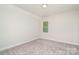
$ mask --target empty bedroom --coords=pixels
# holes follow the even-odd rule
[[[79,55],[79,4],[0,4],[0,55]]]

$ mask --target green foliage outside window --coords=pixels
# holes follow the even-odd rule
[[[43,32],[48,32],[48,21],[44,21],[43,24]]]

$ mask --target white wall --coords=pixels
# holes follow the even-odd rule
[[[45,33],[41,31],[41,38],[46,39],[50,39],[51,40],[63,42],[73,44],[79,45],[79,38],[77,37],[79,37],[78,33],[79,35],[78,24],[79,26],[78,20],[79,22],[79,11],[67,11],[69,12],[58,13],[60,14],[53,15],[47,18],[42,20],[41,23],[41,28],[42,26],[42,22],[47,20],[49,24],[48,23],[49,27],[49,32],[47,33]]]
[[[53,40],[67,43],[75,44],[79,45],[79,29],[78,31],[79,27],[79,11],[74,11],[64,12],[59,14],[53,15],[47,18],[48,19],[42,19],[42,21],[39,17],[32,14],[28,12],[16,7],[12,5],[0,5],[0,50],[1,50],[17,45],[24,42],[28,42],[35,39],[40,38]],[[47,20],[49,23],[49,32],[47,33],[42,32],[42,22]],[[40,32],[41,29],[41,34]],[[40,22],[41,20],[41,24]]]
[[[23,10],[12,5],[0,5],[0,26],[1,24],[0,29],[0,33],[1,31],[0,36],[0,50],[4,49],[17,45],[21,43],[26,42],[39,38],[39,33],[40,35],[39,31],[40,33],[40,21],[39,17],[32,14]]]
[[[79,39],[79,19],[78,21],[78,41]]]

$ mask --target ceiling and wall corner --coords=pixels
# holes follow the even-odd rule
[[[14,5],[25,10],[34,14],[42,17],[42,16],[46,16],[46,17],[56,14],[68,11],[79,10],[79,5],[77,4],[47,4],[47,7],[46,8],[42,8],[42,4],[18,4]]]

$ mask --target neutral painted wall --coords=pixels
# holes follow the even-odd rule
[[[45,19],[42,19],[42,20],[37,16],[26,11],[22,9],[16,7],[12,5],[0,5],[0,50],[2,50],[10,47],[15,46],[19,44],[24,42],[28,42],[35,39],[40,38],[48,39],[67,43],[75,44],[79,45],[79,29],[78,31],[79,27],[79,11],[73,11],[65,12],[54,15],[51,16]],[[42,22],[45,21],[47,20],[49,24],[48,23],[49,27],[49,32],[47,33],[42,32]],[[41,34],[40,32],[41,29]]]
[[[62,42],[73,44],[79,45],[79,37],[78,39],[79,35],[78,36],[79,32],[78,28],[79,22],[78,23],[79,19],[79,11],[67,11],[69,12],[65,12],[53,15],[45,19],[42,19],[41,24],[41,26],[43,29],[42,24],[43,21],[48,21],[49,25],[48,23],[49,27],[49,32],[47,33],[43,33],[45,32],[41,31],[41,38],[46,39],[48,39]]]
[[[26,11],[16,7],[12,5],[0,5],[0,33],[1,31],[0,36],[0,50],[14,46],[24,42],[26,42],[39,38],[39,33],[40,35],[39,31],[40,33],[40,21],[39,17],[32,14]]]

